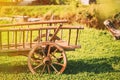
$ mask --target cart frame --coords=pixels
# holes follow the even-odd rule
[[[84,29],[83,27],[79,26],[71,26],[67,25],[63,26],[63,24],[67,24],[69,22],[66,20],[51,20],[53,21],[48,21],[30,22],[18,23],[12,24],[8,24],[0,25],[0,54],[4,55],[5,54],[7,53],[9,55],[24,55],[28,57],[28,66],[31,72],[34,74],[38,71],[34,69],[36,69],[42,65],[42,69],[40,73],[42,74],[46,72],[45,70],[47,67],[47,73],[52,73],[52,71],[53,70],[55,73],[60,74],[64,71],[67,65],[67,60],[66,56],[65,51],[71,50],[75,50],[76,48],[80,48],[80,45],[78,45],[79,34],[80,30]],[[71,38],[72,30],[76,30],[75,33],[76,31],[75,41],[74,45],[71,45]],[[63,32],[63,30],[68,30],[68,38],[67,42],[62,40]],[[53,64],[53,63],[61,66],[62,67],[58,70]],[[57,59],[55,55],[55,52],[56,54],[61,53],[58,57]],[[60,37],[58,37],[58,32],[60,32]],[[34,67],[33,63],[38,64]],[[53,58],[55,58],[55,60],[58,62],[54,62]],[[44,38],[44,41],[41,39]],[[51,35],[51,31],[52,29],[52,33]],[[51,71],[50,69],[52,68],[52,69]],[[61,33],[60,31],[61,29]],[[74,32],[73,34],[75,34]],[[37,59],[36,57],[37,55]],[[41,61],[42,59],[42,63]],[[30,27],[31,26],[33,27]],[[34,36],[36,37],[33,37]],[[34,38],[36,39],[33,39]]]

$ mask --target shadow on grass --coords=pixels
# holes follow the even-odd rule
[[[10,74],[23,73],[31,72],[28,70],[28,68],[27,64],[18,64],[21,62],[17,61],[17,64],[13,64],[15,63],[14,61],[12,65],[12,62],[8,63],[4,63],[0,64],[0,71],[1,73]],[[24,62],[22,63],[26,63],[28,62]]]
[[[101,73],[114,72],[120,72],[120,70],[114,70],[114,67],[113,69],[112,64],[120,64],[120,57],[115,56],[115,57],[106,58],[102,58],[98,59],[97,57],[97,59],[85,60],[80,59],[75,61],[76,60],[69,60],[68,63],[67,67],[64,73],[67,74],[76,74],[82,72],[93,72],[97,74]]]
[[[77,59],[79,60],[68,60],[67,68],[66,69],[64,73],[62,74],[76,74],[82,72],[93,72],[97,74],[101,73],[114,72],[118,72],[116,71],[120,72],[120,70],[114,70],[114,67],[113,69],[112,64],[120,64],[120,57],[114,56],[115,57],[105,58],[99,58],[98,60],[98,58],[87,60]],[[27,62],[23,61],[22,63],[19,61],[15,62],[4,63],[0,64],[0,72],[4,74],[10,74],[25,73],[30,73],[29,68],[28,70]]]

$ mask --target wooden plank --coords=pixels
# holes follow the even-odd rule
[[[53,41],[55,37],[59,31],[62,27],[62,24],[59,25],[59,26],[54,33],[55,34],[51,37],[50,41]]]
[[[5,27],[18,26],[27,25],[31,25],[44,24],[49,24],[62,23],[68,23],[68,21],[66,20],[52,20],[48,21],[44,21],[32,22],[25,22],[12,24],[6,24],[0,25],[0,27]]]
[[[22,38],[23,34],[22,36],[23,32],[21,31],[19,31],[19,41],[21,44],[22,40]]]
[[[23,33],[20,29],[19,32],[19,41],[21,44],[22,40],[22,38],[23,34],[22,36]],[[20,26],[20,28],[23,28],[23,26]]]
[[[46,29],[46,41],[48,41],[49,35],[48,29]]]
[[[23,43],[22,41],[23,44],[23,48],[25,48],[25,31],[23,31]]]
[[[28,28],[14,28],[10,29],[4,28],[5,29],[0,29],[0,31],[9,31],[7,30],[11,31],[15,31],[15,30],[19,31],[23,31],[36,30],[40,30],[53,29],[57,29],[59,27],[57,26],[43,26],[45,27],[40,27]],[[79,26],[62,26],[61,29],[85,29],[83,27]]]
[[[76,34],[76,39],[75,44],[76,46],[78,41],[79,29],[77,29]]]
[[[14,44],[14,31],[12,31],[12,41]],[[6,30],[9,31],[11,30]]]
[[[28,42],[29,32],[30,31],[27,31],[26,36],[26,42]],[[29,29],[29,24],[28,27]]]
[[[32,48],[32,29],[30,32],[30,48]]]
[[[69,34],[68,45],[70,45],[71,33],[71,29],[69,29]]]
[[[40,42],[42,42],[42,31],[41,29],[40,38]]]
[[[40,30],[38,30],[38,44],[40,41]]]
[[[17,31],[15,31],[15,49],[17,49]]]

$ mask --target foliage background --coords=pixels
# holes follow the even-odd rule
[[[79,1],[80,0],[63,0],[65,1],[61,0],[53,0],[49,1],[50,3],[51,4],[60,4],[58,5],[48,5],[42,6],[44,5],[36,6],[1,6],[0,9],[0,16],[3,17],[12,17],[16,15],[26,15],[32,17],[38,17],[42,18],[41,17],[46,20],[50,19],[51,16],[54,15],[55,19],[65,19],[69,20],[69,21],[74,23],[75,22],[82,24],[86,24],[89,27],[93,27],[99,29],[103,29],[105,28],[103,24],[103,21],[107,19],[113,19],[114,21],[114,16],[120,12],[120,8],[119,7],[120,1],[118,0],[97,0],[97,4],[86,5],[82,5]],[[119,15],[120,17],[120,14]]]

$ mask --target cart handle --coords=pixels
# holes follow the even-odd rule
[[[62,28],[63,24],[61,23],[57,29],[56,29],[54,34],[51,38],[50,41],[53,41],[59,30]]]

